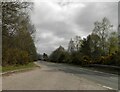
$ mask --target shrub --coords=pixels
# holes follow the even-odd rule
[[[82,57],[82,65],[86,65],[90,64],[91,59],[90,58],[90,57],[85,55],[85,56]]]
[[[30,60],[30,56],[29,58],[28,52],[20,50],[21,49],[14,49],[10,48],[12,49],[7,49],[5,52],[4,58],[5,57],[3,60],[2,66],[3,64],[3,66],[10,65],[24,64],[27,64]]]
[[[94,64],[100,64],[111,65],[120,66],[120,56],[119,58],[120,54],[118,53],[112,53],[111,55],[103,56],[99,57],[95,62],[94,60]]]
[[[81,60],[81,56],[80,53],[76,52],[75,52],[71,54],[71,63],[76,64],[82,65],[80,64],[82,64]]]
[[[31,61],[31,60],[27,52],[25,51],[20,51],[18,59],[18,63],[17,61],[18,64],[23,64],[21,65],[26,64]]]

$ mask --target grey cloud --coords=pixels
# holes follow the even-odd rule
[[[44,53],[44,52],[49,54],[54,50],[61,45],[65,47],[67,50],[67,46],[70,39],[72,37],[79,35],[83,37],[87,36],[88,34],[92,32],[94,26],[94,22],[98,20],[99,22],[103,17],[107,17],[110,20],[112,24],[116,26],[117,25],[118,13],[117,15],[118,9],[117,3],[111,2],[113,3],[106,2],[108,3],[94,3],[92,2],[88,3],[83,3],[79,4],[82,5],[79,7],[77,3],[72,4],[72,8],[70,4],[69,7],[66,7],[66,10],[62,8],[56,3],[49,2],[45,2],[36,5],[32,15],[31,14],[31,18],[33,22],[35,25],[37,31],[36,34],[36,40],[35,45],[36,43],[37,51],[40,53]]]
[[[39,31],[50,32],[55,33],[53,34],[59,37],[64,37],[69,38],[71,36],[75,35],[75,32],[73,30],[73,26],[69,24],[65,23],[67,22],[61,21],[56,21],[58,22],[54,21],[56,22],[51,22],[47,21],[49,22],[43,23],[40,25],[39,26]]]
[[[102,2],[98,3],[97,1],[97,3],[93,2],[89,3],[86,3],[87,6],[82,10],[82,12],[80,11],[75,18],[75,22],[81,27],[81,25],[84,29],[84,31],[89,32],[93,30],[95,20],[96,21],[101,21],[103,17],[107,17],[114,26],[118,25],[117,24],[118,14],[118,9],[117,11],[118,7],[117,2],[106,2],[108,3]]]

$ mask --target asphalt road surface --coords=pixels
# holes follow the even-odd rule
[[[90,70],[78,67],[65,64],[51,63],[50,62],[38,61],[36,64],[40,65],[42,67],[30,71],[18,73],[14,73],[8,76],[6,76],[2,77],[2,86],[3,90],[115,90],[113,89],[117,90],[118,88],[118,76],[116,75],[105,73],[104,73],[97,71]]]

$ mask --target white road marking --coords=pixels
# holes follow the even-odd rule
[[[101,86],[108,89],[111,89],[112,91],[113,88],[106,86]]]
[[[108,89],[112,90],[113,88],[106,86],[104,86],[100,84],[98,84],[98,85]]]

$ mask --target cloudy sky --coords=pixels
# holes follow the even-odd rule
[[[116,30],[116,28],[118,17],[118,3],[116,2],[76,2],[72,1],[68,2],[58,2],[47,0],[49,1],[42,2],[38,2],[39,0],[35,2],[33,12],[32,10],[31,18],[36,28],[35,39],[35,44],[37,48],[37,52],[40,53],[44,53],[50,54],[50,53],[61,45],[66,49],[67,49],[68,44],[69,40],[77,35],[81,36],[82,38],[87,36],[87,35],[91,33],[94,27],[94,22],[98,20],[99,21],[101,21],[103,17],[107,17],[114,26],[114,28],[112,29]]]

